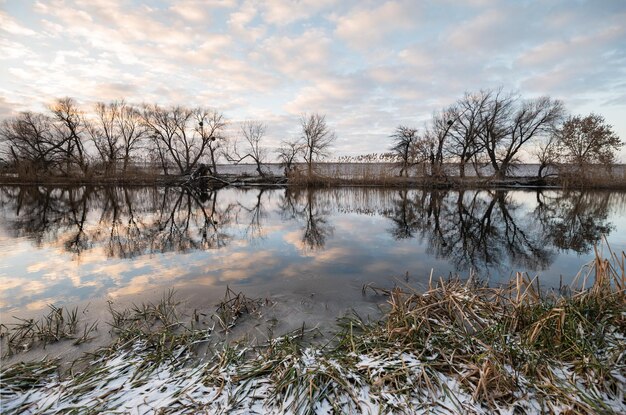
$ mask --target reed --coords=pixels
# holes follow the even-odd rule
[[[356,324],[364,332],[357,337],[347,334],[349,341],[343,340],[342,345],[352,352],[365,355],[394,353],[398,350],[419,351],[417,357],[428,362],[438,373],[457,380],[476,399],[493,411],[532,388],[541,402],[550,402],[556,407],[568,407],[575,413],[602,413],[608,410],[601,396],[610,395],[624,378],[619,375],[625,368],[626,344],[623,339],[626,329],[624,312],[626,308],[624,254],[618,256],[610,252],[610,258],[604,259],[596,251],[596,259],[578,275],[572,286],[560,291],[541,290],[537,279],[520,273],[505,287],[484,287],[455,278],[432,282],[424,293],[397,289],[385,292],[389,299],[389,310],[383,324],[368,325]],[[405,382],[406,373],[393,370],[380,378],[395,385]],[[578,389],[582,385],[595,392],[587,397]],[[425,385],[434,385],[433,380],[422,379]]]
[[[597,165],[588,165],[579,167],[571,166],[562,166],[555,181],[561,186],[566,189],[626,189],[626,168],[622,165],[611,166]]]

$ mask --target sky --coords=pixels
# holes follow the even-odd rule
[[[337,135],[332,156],[386,152],[390,146],[390,135],[399,124],[422,128],[433,112],[453,103],[467,91],[503,87],[530,98],[546,95],[563,100],[570,114],[600,113],[626,142],[626,1],[532,0],[507,1],[485,0],[394,1],[284,0],[165,0],[149,1],[123,0],[0,0],[0,119],[25,110],[42,110],[57,97],[73,96],[85,109],[97,102],[123,98],[132,103],[153,103],[212,107],[224,113],[233,126],[245,118],[266,122],[268,147],[298,135],[299,119],[303,113],[323,113]],[[626,149],[621,149],[621,160],[626,162]]]

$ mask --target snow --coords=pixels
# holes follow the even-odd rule
[[[339,405],[342,412],[373,414],[407,411],[418,414],[455,414],[460,412],[470,414],[488,414],[539,413],[547,409],[541,403],[546,395],[539,396],[533,386],[525,378],[514,373],[511,367],[505,366],[503,370],[515,375],[520,387],[515,393],[516,399],[510,405],[493,408],[476,401],[464,387],[459,377],[446,375],[435,370],[431,360],[421,358],[412,352],[387,350],[378,354],[350,354],[357,362],[351,367],[312,346],[299,353],[282,356],[276,364],[281,367],[295,368],[306,386],[316,371],[341,374],[341,385],[332,380],[327,395],[317,396],[318,389],[296,390],[294,385],[281,399],[276,399],[274,387],[277,381],[271,374],[245,376],[259,359],[236,359],[222,366],[214,361],[201,363],[191,361],[184,353],[173,361],[151,364],[149,355],[139,343],[132,351],[118,351],[114,355],[94,360],[90,366],[98,371],[92,376],[62,380],[56,375],[49,376],[41,386],[26,391],[14,390],[2,383],[2,414],[53,414],[73,411],[142,414],[151,414],[161,410],[174,414],[194,412],[221,414],[275,414],[292,413],[298,404],[297,398],[313,393],[312,410],[317,414],[332,414]],[[613,373],[614,377],[622,386],[613,397],[604,394],[594,385],[587,385],[577,377],[571,367],[559,365],[549,368],[553,377],[564,387],[577,389],[583,394],[595,396],[616,412],[626,412],[623,388],[626,380],[621,373]],[[388,373],[402,369],[406,374],[407,393],[399,394],[382,380]],[[434,388],[434,392],[424,387],[420,378],[426,370]],[[553,401],[552,406],[558,413],[568,407]],[[342,385],[350,385],[351,391],[346,391]]]

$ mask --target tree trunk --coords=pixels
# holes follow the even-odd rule
[[[123,174],[125,174],[126,173],[129,161],[129,155],[127,154],[125,154],[123,162]]]
[[[540,165],[538,172],[538,178],[542,178],[542,174],[543,170],[547,167],[547,164],[543,162]]]
[[[216,163],[214,155],[214,150],[212,149],[210,149],[211,162],[213,173],[213,175],[217,176],[217,172]]]
[[[505,179],[506,175],[506,168],[503,167],[505,166],[500,166],[499,169],[498,167],[494,173],[494,178],[498,180],[502,180]]]

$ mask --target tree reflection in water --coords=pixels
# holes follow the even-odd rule
[[[425,244],[428,253],[449,262],[459,271],[475,270],[482,273],[499,266],[510,266],[514,269],[541,270],[550,267],[558,251],[587,252],[614,228],[608,221],[609,213],[617,203],[625,203],[623,195],[609,192],[545,191],[523,194],[535,197],[530,211],[514,198],[515,192],[500,190],[445,191],[370,189],[333,189],[319,190],[297,189],[236,191],[235,202],[227,202],[223,192],[180,187],[147,188],[95,187],[44,188],[45,187],[1,187],[0,199],[3,229],[11,236],[29,238],[36,246],[55,245],[78,256],[86,250],[101,248],[108,257],[129,258],[142,254],[217,249],[227,246],[232,239],[234,225],[244,225],[243,239],[254,240],[264,237],[263,227],[276,210],[284,223],[294,221],[300,224],[302,245],[307,249],[320,251],[335,232],[330,219],[333,214],[351,212],[361,215],[382,216],[390,220],[389,234],[396,240],[417,239]],[[355,237],[368,230],[354,229]],[[277,204],[271,195],[279,195]]]
[[[572,250],[579,253],[588,253],[594,245],[599,242],[603,234],[608,234],[613,228],[608,222],[611,194],[607,192],[597,195],[581,192],[552,192],[548,195],[537,191],[537,207],[529,214],[524,212],[520,203],[513,201],[510,192],[504,190],[456,191],[410,191],[402,190],[397,192],[393,205],[385,214],[393,223],[390,233],[396,239],[419,237],[427,241],[428,252],[452,263],[458,271],[471,269],[485,273],[489,268],[507,264],[527,270],[544,270],[552,264],[557,250]]]
[[[37,245],[61,243],[65,250],[78,255],[94,247],[102,247],[108,257],[129,258],[148,253],[181,252],[198,249],[215,249],[224,247],[232,237],[224,231],[231,219],[234,205],[219,205],[216,191],[205,192],[179,187],[149,188],[84,187],[51,189],[36,187],[4,187],[2,191],[2,206],[6,216],[5,225],[14,237],[26,237],[34,241]],[[15,214],[9,217],[7,210]]]
[[[608,234],[613,230],[613,226],[607,222],[612,200],[618,195],[606,192],[571,191],[563,192],[541,192],[537,192],[535,215],[546,235],[550,244],[562,251],[571,250],[578,253],[589,253],[602,236]]]
[[[67,251],[78,253],[90,248],[91,244],[87,236],[85,226],[89,211],[90,191],[82,187],[60,188],[53,189],[33,186],[27,187],[1,187],[2,195],[0,203],[4,212],[9,211],[14,212],[14,220],[4,219],[6,230],[13,237],[27,237],[38,247],[59,241]]]
[[[318,198],[319,193],[313,190],[307,189],[286,189],[280,202],[279,208],[281,212],[281,216],[286,219],[294,219],[302,223],[303,231],[302,238],[302,242],[305,247],[312,250],[320,249],[324,247],[328,237],[332,237],[334,229],[328,222],[328,216],[330,212],[328,205]]]
[[[239,214],[237,215],[235,221],[238,223],[242,222],[247,223],[244,233],[247,240],[252,241],[264,238],[263,227],[263,222],[267,217],[267,212],[263,200],[263,195],[266,194],[266,189],[262,189],[257,190],[253,205],[248,205],[244,203],[238,202],[239,212],[244,213],[247,219],[241,219]]]

